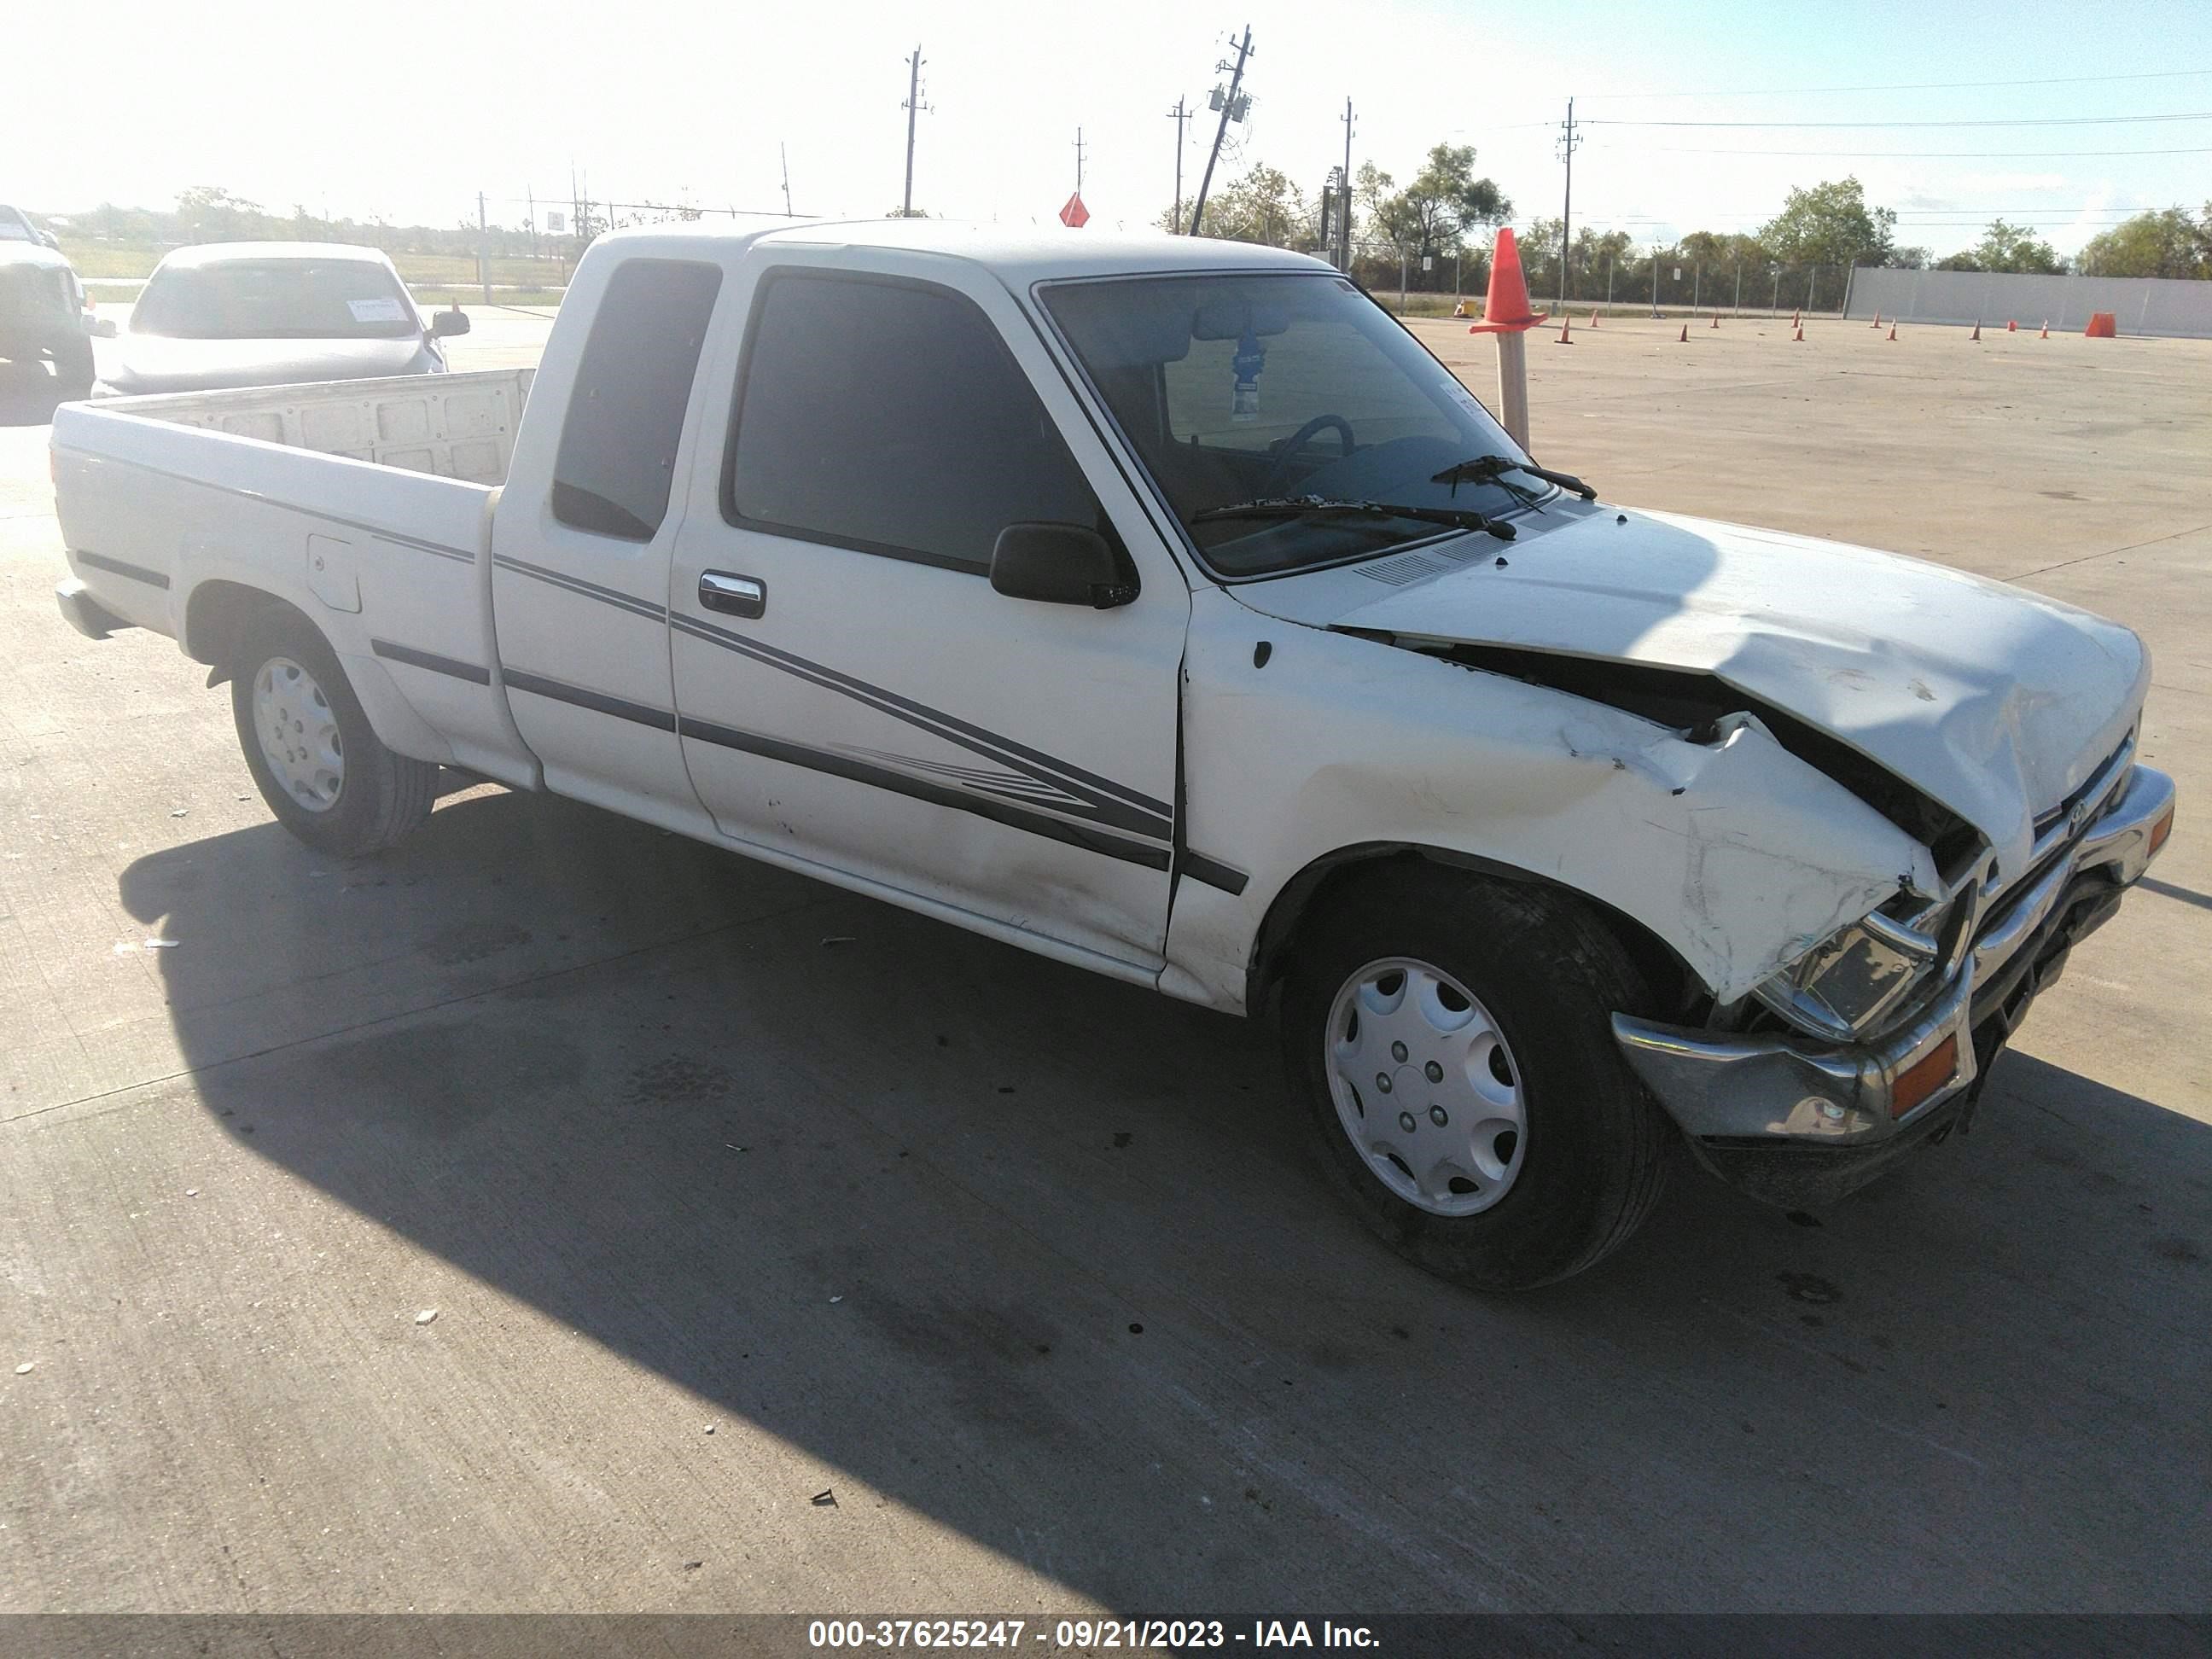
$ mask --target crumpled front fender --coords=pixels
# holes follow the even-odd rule
[[[1673,950],[1718,1000],[1738,999],[1775,969],[1905,886],[1933,893],[1937,878],[1929,849],[1838,783],[1784,749],[1754,717],[1730,716],[1704,742],[1594,702],[1384,644],[1258,617],[1218,592],[1194,602],[1185,701],[1187,844],[1251,874],[1240,895],[1182,884],[1176,895],[1164,988],[1223,1006],[1242,1007],[1253,945],[1272,902],[1300,872],[1346,847],[1381,843],[1431,848],[1524,872],[1587,895],[1632,918]],[[1264,638],[1273,648],[1258,665],[1254,646]]]

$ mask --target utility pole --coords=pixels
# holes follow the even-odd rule
[[[1181,210],[1184,141],[1184,124],[1188,115],[1184,97],[1179,95],[1176,106],[1166,114],[1176,122],[1176,132],[1175,167],[1175,190],[1174,204],[1170,217],[1172,224],[1180,225],[1182,219]]]
[[[1238,97],[1242,75],[1251,50],[1251,31],[1249,23],[1245,26],[1226,95],[1220,98],[1221,118],[1195,200],[1188,234],[1198,234],[1211,179],[1231,118],[1242,118],[1238,112]],[[1217,70],[1232,67],[1225,62],[1217,64]]]
[[[1352,151],[1354,113],[1352,99],[1347,96],[1342,121],[1345,126],[1345,161],[1341,180],[1340,221],[1339,227],[1340,260],[1339,268],[1348,275],[1352,265],[1352,236],[1351,227],[1352,195]]]
[[[1652,258],[1652,316],[1656,319],[1660,317],[1658,299],[1659,292],[1660,263],[1661,246],[1655,241],[1654,252]]]
[[[489,307],[492,302],[489,277],[488,223],[485,194],[478,191],[480,234],[478,255],[479,273],[483,306]]]
[[[1563,313],[1566,309],[1570,284],[1571,185],[1572,156],[1581,140],[1576,131],[1573,99],[1570,97],[1559,144],[1565,167],[1565,187],[1562,216],[1559,304]]]
[[[1076,135],[1073,146],[1076,156],[1075,191],[1079,197],[1082,189],[1085,146],[1082,133],[1082,128],[1079,125],[1076,130]]]
[[[921,48],[918,44],[908,61],[910,72],[909,95],[904,106],[908,116],[905,164],[905,183],[901,216],[912,216],[912,192],[916,114],[921,107],[919,72],[924,63]]]
[[[782,173],[782,190],[786,203],[787,217],[795,216],[793,213],[788,174],[787,146],[781,140],[779,147]]]

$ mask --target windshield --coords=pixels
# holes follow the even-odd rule
[[[422,325],[410,301],[389,270],[379,263],[359,259],[275,258],[234,261],[161,270],[148,282],[131,316],[133,332],[193,339],[339,339],[400,338],[421,333]]]
[[[1435,523],[1384,515],[1334,514],[1200,516],[1226,506],[1303,496],[1509,515],[1543,487],[1523,475],[1443,484],[1434,475],[1487,453],[1522,459],[1522,453],[1457,380],[1379,307],[1341,276],[1321,273],[1097,281],[1048,286],[1041,295],[1127,435],[1213,570],[1226,576],[1273,574],[1359,556],[1440,533]]]

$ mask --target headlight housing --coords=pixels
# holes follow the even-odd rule
[[[1943,965],[1944,909],[1922,902],[1908,922],[1881,910],[1841,929],[1757,987],[1753,994],[1761,1003],[1802,1029],[1840,1042],[1856,1041],[1880,1029],[1913,1002]]]

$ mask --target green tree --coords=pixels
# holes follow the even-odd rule
[[[2076,270],[2097,276],[2212,279],[2212,201],[2205,204],[2201,222],[2179,207],[2138,215],[2087,241],[2075,262]]]
[[[2000,218],[1991,222],[1972,255],[1978,269],[1990,272],[2051,274],[2063,270],[2063,263],[2047,242],[2036,239],[2029,229],[2010,224]]]
[[[1885,264],[1893,252],[1896,216],[1893,210],[1868,207],[1861,182],[1852,175],[1841,180],[1824,182],[1809,189],[1791,188],[1780,214],[1760,228],[1759,238],[1777,262],[1786,267]]]
[[[1394,240],[1402,252],[1413,256],[1453,253],[1463,247],[1468,233],[1478,227],[1501,222],[1510,216],[1511,204],[1492,179],[1474,176],[1475,148],[1437,143],[1428,153],[1421,170],[1393,200],[1398,235]]]
[[[1316,210],[1285,173],[1257,161],[1240,177],[1214,191],[1207,198],[1200,232],[1205,237],[1284,247],[1311,247],[1318,244]],[[1171,231],[1183,229],[1188,220],[1179,222],[1171,207],[1156,222]]]
[[[184,190],[177,198],[176,215],[189,235],[201,240],[233,240],[270,234],[274,227],[270,217],[259,204],[235,196],[220,186],[198,185]]]

